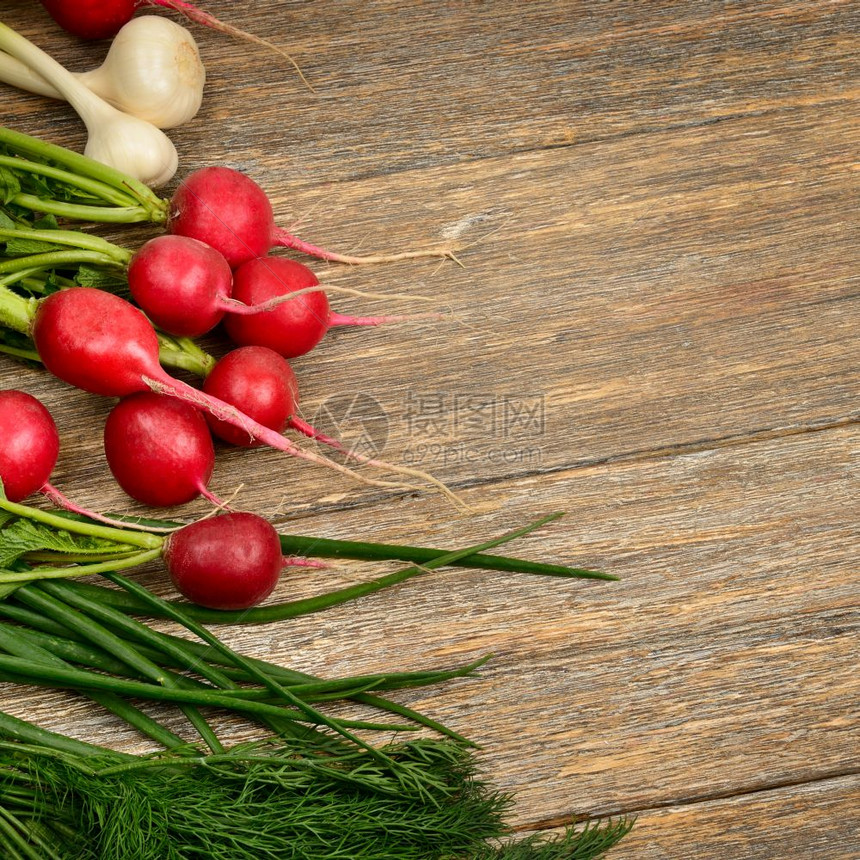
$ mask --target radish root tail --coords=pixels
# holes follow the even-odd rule
[[[330,569],[331,565],[325,562],[300,556],[283,556],[283,567],[298,567],[316,569]]]
[[[180,527],[163,527],[147,526],[130,521],[115,519],[89,510],[77,505],[66,497],[60,490],[47,482],[40,491],[48,500],[58,507],[70,512],[84,516],[90,519],[109,526],[138,531],[157,533],[170,533],[175,531]]]
[[[450,259],[462,265],[455,255],[456,247],[448,245],[437,248],[407,251],[384,255],[374,255],[358,256],[335,253],[311,244],[283,230],[275,230],[274,237],[275,244],[295,250],[320,259],[352,265],[360,265],[393,262],[409,259],[429,257]]]
[[[183,0],[143,0],[145,5],[159,6],[179,12],[187,18],[208,28],[242,40],[248,41],[265,47],[284,57],[293,67],[301,80],[310,92],[316,94],[316,90],[310,83],[293,57],[273,43],[224,22],[210,14]]]
[[[430,474],[421,470],[405,466],[400,466],[362,454],[348,448],[339,441],[318,431],[311,425],[300,418],[293,416],[288,423],[292,428],[306,436],[329,446],[357,462],[393,473],[411,477],[428,483],[439,491],[458,508],[466,512],[475,512],[468,504],[441,481]]]
[[[223,298],[220,302],[220,306],[228,312],[243,314],[253,314],[272,310],[284,303],[306,294],[323,292],[328,293],[337,293],[361,298],[429,302],[434,302],[433,298],[429,297],[396,293],[387,294],[364,291],[352,288],[318,284],[313,286],[298,289],[257,304],[249,305],[232,298]]]

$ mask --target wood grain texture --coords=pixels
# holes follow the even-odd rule
[[[225,141],[243,166],[282,168],[286,157],[291,179],[305,184],[425,166],[705,123],[739,115],[786,111],[804,103],[850,104],[857,91],[855,41],[860,15],[851,0],[815,3],[780,0],[762,2],[638,3],[633,0],[606,3],[494,0],[490,2],[420,2],[264,3],[243,0],[212,5],[213,11],[267,36],[293,54],[318,92],[307,92],[287,63],[258,49],[214,35],[198,34],[209,64],[210,110],[182,134],[187,153]],[[0,7],[5,17],[85,67],[84,50],[73,47],[31,10],[7,0]],[[217,140],[210,132],[212,117],[219,123]],[[270,146],[273,129],[281,146]]]
[[[659,860],[812,858],[854,860],[860,857],[857,526],[860,374],[858,247],[857,5],[849,2],[675,3],[278,3],[213,3],[209,10],[288,47],[319,91],[313,97],[275,55],[197,30],[209,71],[208,98],[197,120],[174,134],[185,170],[218,161],[245,169],[270,191],[281,223],[301,219],[303,236],[342,250],[407,247],[458,239],[465,268],[425,261],[361,270],[314,265],[326,283],[431,296],[453,315],[446,323],[330,334],[315,353],[296,361],[306,418],[332,408],[345,435],[357,433],[341,401],[360,391],[377,401],[385,418],[385,457],[424,466],[460,491],[477,513],[461,517],[436,496],[385,496],[263,451],[221,451],[213,488],[223,496],[242,483],[237,502],[296,532],[456,546],[484,539],[553,509],[569,510],[563,522],[510,548],[521,555],[610,570],[621,583],[575,583],[462,571],[441,572],[345,608],[279,625],[222,631],[243,650],[322,674],[451,665],[493,650],[497,655],[478,678],[399,696],[477,739],[490,777],[519,796],[517,829],[549,828],[586,816],[640,813],[638,829],[610,856]],[[101,425],[111,405],[3,360],[0,387],[23,387],[45,400],[60,422],[63,446],[55,483],[86,505],[140,511],[112,484],[100,451]],[[126,749],[146,748],[139,739],[73,696],[2,687],[3,708],[75,735]],[[68,108],[2,90],[4,124],[78,147],[84,136]],[[32,6],[0,0],[0,17],[79,69],[105,50],[65,38]],[[291,574],[275,596],[303,596],[370,576],[380,567],[341,563],[322,574]],[[345,298],[333,304],[345,313],[413,308]],[[134,247],[151,229],[99,232]],[[162,572],[153,566],[143,580],[167,594]],[[248,726],[225,720],[229,737],[251,737]],[[197,502],[176,513],[189,519],[208,510]]]
[[[854,775],[798,786],[793,786],[717,800],[641,812],[633,831],[612,853],[613,860],[665,860],[676,857],[692,860],[710,860],[714,857],[742,857],[746,860],[768,860],[775,857],[800,857],[818,860],[856,860],[860,831],[857,826],[856,811],[860,798],[860,779]]]

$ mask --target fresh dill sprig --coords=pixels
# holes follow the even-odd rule
[[[419,768],[433,787],[432,801],[405,785],[394,795],[388,791],[393,777],[382,764],[360,750],[344,751],[339,742],[323,752],[298,739],[239,745],[222,754],[196,758],[181,753],[139,758],[132,762],[105,754],[78,761],[68,756],[29,756],[20,761],[13,750],[4,750],[0,765],[16,779],[0,781],[0,801],[11,789],[20,789],[22,776],[40,790],[28,811],[26,793],[19,807],[36,821],[59,820],[71,828],[99,860],[258,860],[269,857],[297,860],[589,860],[600,856],[629,830],[629,820],[568,829],[559,837],[536,835],[512,840],[503,819],[513,800],[478,776],[474,754],[456,742],[423,739],[384,747],[385,754],[406,767]],[[72,856],[60,849],[63,860]]]

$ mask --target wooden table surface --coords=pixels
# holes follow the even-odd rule
[[[854,2],[406,2],[209,2],[208,10],[288,48],[317,91],[311,94],[277,55],[195,28],[208,69],[207,98],[197,119],[173,133],[184,171],[215,162],[244,169],[270,192],[281,224],[301,223],[302,236],[340,250],[396,249],[457,240],[463,266],[422,260],[359,269],[312,263],[328,284],[433,297],[452,316],[444,322],[332,333],[314,353],[295,361],[307,418],[328,410],[348,438],[361,428],[345,411],[357,394],[377,400],[387,419],[385,457],[430,469],[478,510],[462,516],[437,496],[390,496],[263,451],[220,451],[212,489],[237,503],[301,533],[458,546],[474,543],[557,508],[570,512],[561,522],[509,548],[526,557],[600,568],[620,576],[620,583],[589,583],[451,569],[339,609],[283,624],[223,631],[246,651],[324,674],[448,665],[495,652],[480,677],[401,697],[478,740],[489,777],[519,798],[513,822],[519,830],[549,829],[577,819],[635,813],[639,825],[610,855],[613,860],[860,859],[860,701],[857,580],[860,351],[857,111],[860,7]],[[63,449],[54,482],[81,503],[102,509],[141,511],[113,485],[100,449],[101,424],[112,404],[2,360],[0,387],[24,387],[44,400],[60,421]],[[143,742],[73,696],[2,687],[5,710],[123,749],[145,749]],[[2,89],[4,124],[80,148],[85,135],[69,108]],[[0,17],[79,70],[99,62],[107,46],[79,44],[56,29],[35,5],[1,1]],[[275,596],[305,595],[376,574],[380,566],[340,564],[323,573],[290,573]],[[342,298],[333,303],[343,312],[425,309],[416,305]],[[101,232],[131,246],[154,232],[141,228]],[[208,510],[202,501],[175,513],[189,520]],[[159,569],[146,580],[168,594]]]

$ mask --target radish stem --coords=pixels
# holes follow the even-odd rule
[[[87,196],[94,196],[119,208],[139,209],[143,212],[143,207],[134,205],[138,202],[134,197],[115,186],[78,172],[68,171],[50,164],[0,154],[0,166],[7,167],[15,171],[22,171],[56,180],[85,192]],[[7,129],[0,128],[0,144],[2,144],[4,135]],[[34,138],[27,138],[28,141],[33,141],[37,144],[42,143]],[[38,150],[37,146],[31,146],[31,150]],[[50,148],[51,144],[43,144],[46,148]],[[15,132],[8,132],[14,138]],[[18,202],[16,197],[10,202]],[[38,197],[41,203],[47,202]],[[68,152],[58,147],[63,153]],[[50,149],[48,154],[55,154]]]
[[[0,226],[0,240],[5,239],[25,240],[36,242],[43,242],[53,245],[71,246],[78,249],[88,250],[106,257],[122,265],[127,265],[133,255],[128,251],[97,236],[79,231],[70,231],[57,229],[47,230],[39,230],[22,227],[6,228]]]
[[[128,196],[146,212],[146,218],[138,219],[161,223],[167,221],[168,201],[158,197],[148,186],[136,179],[109,166],[67,149],[0,126],[0,145],[6,144],[13,152],[21,152],[39,159],[45,159],[78,177],[95,180]],[[21,169],[28,169],[26,162]]]
[[[109,561],[92,563],[81,566],[59,567],[55,568],[45,567],[39,567],[26,571],[0,571],[0,583],[4,584],[21,583],[36,581],[43,579],[54,579],[75,577],[85,574],[107,573],[113,571],[139,566],[149,561],[159,558],[161,554],[161,549],[152,549],[130,556],[113,559]]]

